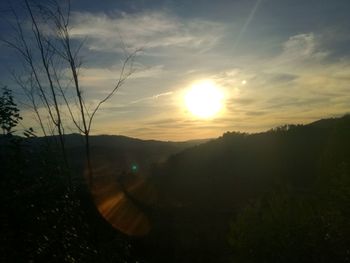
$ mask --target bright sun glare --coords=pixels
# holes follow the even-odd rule
[[[214,116],[221,110],[222,106],[223,94],[220,89],[216,86],[214,82],[209,80],[201,81],[194,84],[191,87],[185,94],[185,103],[188,110],[195,116],[199,118],[210,118]]]

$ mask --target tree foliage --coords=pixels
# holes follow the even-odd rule
[[[301,192],[285,189],[265,195],[244,208],[230,225],[229,242],[233,251],[235,262],[350,262],[350,257],[348,244],[350,244],[350,225],[349,221],[350,209],[350,172],[345,164],[332,174],[326,177],[327,182],[305,192]]]
[[[8,135],[13,133],[14,132],[13,128],[17,126],[19,122],[22,118],[19,113],[19,110],[16,103],[14,101],[13,94],[12,96],[12,91],[6,87],[3,87],[2,92],[0,99],[0,123],[3,134],[4,135]]]

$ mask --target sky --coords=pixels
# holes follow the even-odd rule
[[[111,90],[119,76],[125,52],[139,50],[134,63],[135,71],[113,97],[105,103],[97,114],[92,130],[92,134],[119,134],[136,138],[179,141],[193,139],[218,137],[227,131],[260,132],[284,124],[308,123],[322,118],[342,116],[350,111],[350,0],[256,0],[204,1],[167,0],[93,1],[71,0],[71,36],[75,43],[84,42],[80,55],[81,60],[80,81],[88,106],[93,106]],[[221,110],[210,118],[203,119],[192,114],[186,107],[184,97],[193,84],[205,80],[211,81],[223,94]],[[0,84],[10,86],[21,100],[21,91],[11,79],[11,72],[18,70],[22,63],[5,44],[0,44]],[[23,126],[34,125],[32,113],[23,103],[18,103],[22,106]],[[2,1],[1,6],[2,17],[11,20],[7,2]],[[11,29],[2,22],[0,30],[2,36],[11,35]],[[72,124],[66,131],[74,131]],[[21,16],[23,10],[17,10]]]

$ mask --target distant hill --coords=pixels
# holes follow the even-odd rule
[[[95,135],[90,137],[90,142],[93,162],[98,166],[104,165],[108,163],[125,170],[129,169],[132,164],[137,164],[142,171],[146,171],[152,163],[156,163],[164,161],[171,155],[179,152],[185,149],[208,141],[208,139],[198,140],[193,140],[181,142],[162,141],[152,140],[144,140],[118,135]],[[74,167],[77,167],[81,170],[85,160],[84,151],[84,136],[77,134],[68,134],[64,137],[69,157]],[[54,141],[59,139],[57,136],[51,136],[46,138],[41,137],[26,139],[25,144],[31,147],[41,147],[47,140],[54,145]]]
[[[240,208],[246,206],[251,200],[277,189],[289,188],[296,193],[312,191],[324,176],[329,177],[344,164],[350,165],[350,115],[340,118],[324,119],[305,125],[287,125],[275,128],[265,132],[253,134],[227,132],[221,137],[187,149],[170,157],[167,162],[160,165],[153,170],[153,181],[159,193],[158,204],[167,213],[159,222],[154,233],[156,239],[176,240],[173,250],[178,261],[185,260],[183,255],[184,251],[192,251],[194,258],[210,262],[219,261],[217,254],[227,255],[227,243],[228,223]],[[201,258],[201,250],[206,247],[206,258]],[[210,260],[210,254],[215,255]],[[167,233],[167,237],[160,234]]]

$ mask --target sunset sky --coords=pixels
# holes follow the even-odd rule
[[[130,51],[142,49],[136,58],[135,65],[136,71],[115,96],[104,105],[98,114],[93,129],[93,134],[118,134],[145,139],[176,140],[216,137],[227,131],[258,132],[287,123],[305,123],[322,118],[342,115],[350,112],[350,0],[268,0],[192,1],[178,0],[156,1],[94,1],[72,0],[71,33],[74,40],[86,40],[80,55],[83,61],[80,79],[88,103],[92,104],[105,95],[119,75],[123,51],[121,43]],[[191,113],[185,103],[186,94],[193,85],[202,81],[210,81],[223,94],[221,110],[210,118],[201,118]],[[11,87],[19,97],[21,92],[11,79],[10,71],[17,69],[21,63],[5,45],[0,45],[0,83]],[[25,125],[32,122],[29,112],[22,106]],[[11,32],[3,23],[0,27],[2,38]],[[1,9],[3,18],[9,16],[3,0]]]

